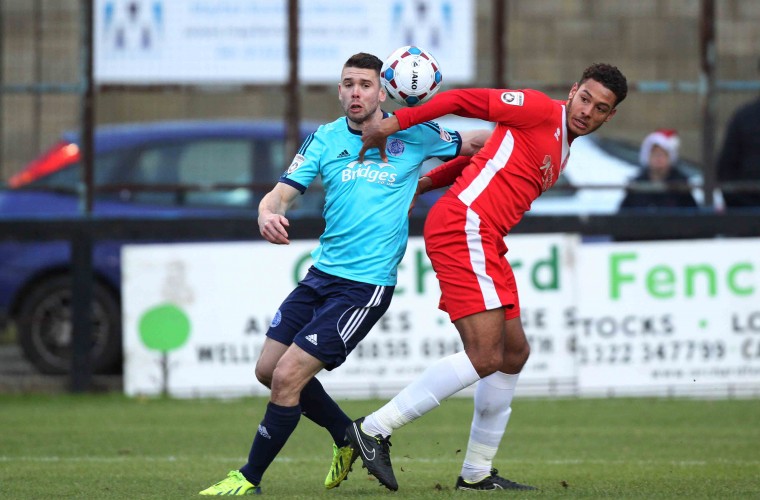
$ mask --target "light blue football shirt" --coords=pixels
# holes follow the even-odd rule
[[[387,141],[388,164],[382,161],[377,149],[367,151],[363,165],[358,162],[358,154],[362,146],[361,133],[349,128],[347,118],[343,117],[320,127],[306,139],[291,165],[279,180],[304,192],[317,175],[321,176],[325,192],[325,205],[322,212],[327,225],[319,240],[319,245],[312,253],[314,266],[324,272],[347,279],[376,285],[391,286],[397,282],[397,267],[405,253],[408,237],[408,210],[417,186],[421,163],[430,158],[450,159],[458,155],[461,148],[461,138],[458,133],[443,128],[433,122],[426,122],[391,135]]]

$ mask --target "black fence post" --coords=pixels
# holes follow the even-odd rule
[[[93,239],[91,233],[85,228],[75,232],[70,242],[71,246],[71,279],[72,351],[70,377],[71,383],[70,388],[73,393],[81,393],[89,390],[92,380],[93,367],[91,358],[92,342],[92,281],[93,277],[92,254]]]
[[[72,346],[71,392],[86,392],[90,388],[93,370],[91,358],[92,342],[92,320],[93,268],[92,259],[93,233],[86,228],[75,232],[71,242],[72,277],[71,284]],[[81,0],[81,66],[80,79],[81,87],[80,108],[81,130],[79,143],[82,169],[80,197],[80,212],[86,221],[90,220],[93,202],[94,156],[93,133],[94,123],[93,30],[93,2],[89,0]]]
[[[714,150],[715,144],[715,125],[717,113],[716,74],[717,58],[716,37],[715,4],[714,0],[701,0],[700,14],[700,103],[702,114],[702,159],[704,167],[703,179],[705,206],[715,209],[714,191],[717,183],[717,175]]]

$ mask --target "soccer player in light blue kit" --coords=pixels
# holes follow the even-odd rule
[[[432,157],[445,159],[477,152],[490,134],[490,129],[459,133],[441,128],[433,122],[427,122],[390,136],[385,150],[389,161],[383,162],[378,152],[359,163],[358,154],[362,147],[361,135],[365,124],[381,121],[387,115],[379,108],[387,96],[380,83],[381,60],[371,54],[359,53],[348,59],[343,68],[338,90],[345,116],[322,126],[306,140],[277,185],[260,201],[258,222],[261,235],[273,244],[289,244],[286,210],[317,176],[321,177],[326,196],[323,212],[327,226],[312,254],[313,264],[306,276],[282,303],[271,324],[256,369],[257,380],[271,388],[270,401],[253,441],[247,463],[216,484],[199,493],[203,495],[241,495],[259,492],[262,476],[294,430],[302,414],[329,431],[333,439],[333,461],[325,483],[326,488],[336,487],[345,478],[357,456],[345,438],[345,429],[352,421],[326,392],[315,376],[323,369],[332,370],[341,364],[389,307],[397,279],[397,267],[405,252],[408,236],[408,211],[416,193],[421,163]]]

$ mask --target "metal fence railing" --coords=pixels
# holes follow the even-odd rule
[[[729,45],[733,24],[752,22],[739,17],[741,9],[725,9],[710,0],[700,0],[698,13],[685,6],[651,13],[652,21],[625,18],[625,11],[612,19],[601,14],[583,21],[615,44],[585,44],[586,34],[576,39],[569,33],[562,39],[552,31],[553,15],[546,14],[545,23],[538,23],[537,12],[521,2],[499,0],[474,3],[477,28],[476,74],[471,86],[533,87],[563,99],[570,85],[562,82],[572,82],[586,62],[597,59],[618,60],[630,78],[630,95],[614,122],[599,132],[638,143],[648,132],[661,127],[678,129],[682,142],[682,156],[703,166],[706,184],[714,183],[713,161],[721,145],[723,128],[735,109],[760,94],[760,81],[755,67],[757,55],[748,56],[738,41],[734,50]],[[333,118],[336,111],[332,86],[312,85],[288,90],[282,85],[182,86],[156,85],[144,86],[87,84],[85,46],[94,36],[86,30],[94,8],[104,3],[93,0],[7,0],[0,4],[0,180],[6,180],[56,140],[62,131],[81,127],[83,96],[91,91],[93,123],[256,116],[257,111],[270,118],[273,113],[284,120],[288,102],[302,100],[309,105],[295,112],[321,122]],[[614,26],[636,27],[644,24],[661,46],[629,47],[622,44],[623,33],[615,35]],[[545,26],[537,34],[524,28],[538,24]],[[565,48],[576,42],[578,49],[566,54]],[[523,50],[534,45],[537,49],[528,55]],[[664,67],[658,61],[673,62]]]
[[[126,241],[244,239],[258,238],[252,210],[238,216],[181,218],[121,217],[90,213],[94,194],[118,192],[124,185],[94,186],[92,135],[96,125],[114,118],[141,121],[157,118],[218,118],[223,110],[236,118],[250,113],[240,105],[252,100],[265,109],[287,109],[287,99],[302,97],[333,117],[336,111],[322,103],[334,101],[334,87],[300,87],[290,84],[287,93],[283,86],[189,87],[152,86],[143,88],[98,86],[93,80],[93,8],[98,3],[87,0],[6,0],[0,4],[0,177],[6,181],[66,129],[80,129],[83,171],[79,192],[81,211],[78,216],[10,219],[0,217],[0,241],[67,241],[71,250],[69,273],[71,278],[73,339],[71,386],[75,392],[89,389],[92,373],[89,359],[93,273],[92,249],[101,239]],[[753,210],[719,213],[711,210],[713,189],[719,188],[713,162],[721,140],[718,131],[734,109],[760,91],[760,81],[735,74],[729,79],[716,79],[715,38],[715,4],[709,0],[702,0],[700,15],[689,25],[700,48],[691,55],[692,79],[682,79],[683,69],[663,79],[644,78],[648,72],[636,69],[626,107],[615,119],[615,134],[634,139],[664,125],[679,128],[685,144],[683,156],[696,160],[703,167],[706,210],[612,215],[526,217],[514,232],[573,232],[590,236],[602,235],[617,239],[703,238],[721,236],[760,236],[760,214]],[[554,72],[550,79],[516,78],[521,72],[503,62],[527,57],[518,42],[535,34],[513,29],[525,21],[530,27],[539,24],[522,2],[475,2],[478,18],[486,21],[478,46],[486,56],[477,56],[479,73],[491,75],[472,82],[475,86],[535,87],[561,99],[570,86],[546,82],[559,81]],[[293,228],[292,237],[316,237],[322,221],[315,218]],[[181,194],[208,189],[208,185],[186,186],[162,186]],[[414,217],[410,227],[414,235],[421,232],[422,220]],[[599,48],[591,46],[580,58],[591,59]],[[231,190],[256,186],[224,184],[217,187]],[[562,67],[564,49],[551,66]],[[749,183],[723,188],[751,189]],[[725,100],[732,106],[716,106]]]

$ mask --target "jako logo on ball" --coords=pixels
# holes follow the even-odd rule
[[[389,97],[400,104],[408,106],[412,106],[422,103],[429,99],[441,88],[442,76],[439,63],[430,53],[423,49],[415,46],[404,46],[394,51],[386,60],[381,70],[381,81]]]

